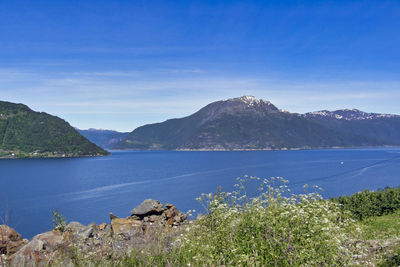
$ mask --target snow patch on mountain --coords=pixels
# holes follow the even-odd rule
[[[260,99],[255,98],[254,96],[253,96],[248,95],[244,96],[237,98],[228,99],[227,101],[240,101],[248,105],[248,106],[252,106],[257,105],[264,104],[269,106],[273,104],[272,103],[266,100]]]
[[[324,110],[306,113],[301,116],[311,118],[321,117],[332,118],[342,120],[369,120],[381,118],[396,118],[400,117],[399,115],[391,114],[387,114],[369,113],[361,111],[357,109],[344,109],[340,110],[332,111]]]

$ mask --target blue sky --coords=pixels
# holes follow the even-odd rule
[[[251,95],[269,100],[280,108],[295,112],[304,112],[323,109],[357,108],[365,111],[400,114],[400,1],[180,1],[128,1],[116,0],[76,1],[72,0],[42,1],[0,0],[0,99],[13,102],[22,102],[37,110],[60,116],[79,128],[104,128],[130,131],[141,125],[191,114],[212,101],[245,95]]]

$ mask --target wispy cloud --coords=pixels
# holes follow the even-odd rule
[[[44,73],[27,70],[7,69],[0,69],[0,90],[2,99],[18,102],[23,102],[40,111],[45,111],[69,119],[73,125],[82,125],[78,115],[87,116],[97,116],[90,124],[83,127],[108,128],[112,126],[122,130],[131,130],[143,123],[143,118],[147,118],[151,123],[174,117],[181,117],[191,114],[210,102],[249,94],[261,98],[268,99],[280,108],[301,113],[313,110],[343,108],[347,107],[387,113],[400,113],[400,110],[396,110],[397,105],[389,105],[395,101],[400,101],[400,81],[375,81],[341,80],[337,81],[325,80],[286,80],[267,76],[259,77],[217,75],[211,72],[204,72],[200,70],[170,69],[145,72],[135,70],[87,72],[62,72]],[[126,116],[130,116],[129,126],[126,126]],[[101,119],[102,115],[108,119]]]

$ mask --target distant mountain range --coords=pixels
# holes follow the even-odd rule
[[[93,156],[106,155],[110,153],[92,143],[80,134],[65,121],[57,117],[41,112],[35,112],[25,105],[21,104],[16,104],[8,102],[0,101],[0,157],[6,157],[10,158],[21,157],[60,157]]]
[[[127,135],[125,139],[115,144],[113,148],[121,149],[154,150],[224,150],[247,149],[284,149],[307,148],[355,147],[374,146],[400,146],[400,115],[368,113],[357,110],[320,111],[303,114],[292,113],[280,110],[268,101],[255,98],[251,96],[243,96],[243,97],[214,102],[206,106],[190,116],[178,119],[171,119],[161,123],[145,125],[136,129]]]
[[[125,139],[129,133],[130,132],[120,132],[111,130],[95,129],[91,128],[87,130],[83,130],[77,129],[77,131],[92,142],[99,146],[103,148],[108,149],[112,148],[115,144]]]

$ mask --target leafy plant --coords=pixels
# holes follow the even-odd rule
[[[53,220],[52,218],[53,226],[53,230],[59,231],[62,232],[65,230],[66,226],[66,218],[62,215],[60,213],[58,209],[57,209],[53,211],[52,210],[53,216]]]

